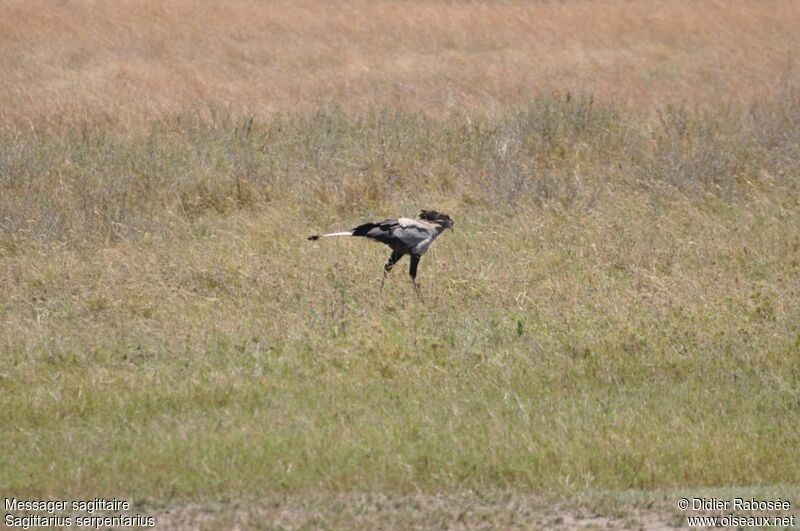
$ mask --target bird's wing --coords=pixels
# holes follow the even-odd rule
[[[352,230],[352,235],[357,236],[364,236],[391,246],[398,245],[402,245],[406,247],[410,250],[420,243],[430,238],[432,228],[423,222],[407,218],[399,218],[364,224]]]
[[[366,237],[390,245],[397,242],[393,233],[399,226],[398,220],[394,219],[387,220],[371,223],[366,223],[357,227],[351,231],[352,235]]]
[[[420,231],[426,232],[430,232],[433,228],[431,225],[423,221],[418,220],[410,218],[400,218],[396,221],[399,225],[405,228],[413,228]]]
[[[400,218],[398,221],[398,227],[393,230],[396,237],[412,251],[419,244],[430,239],[433,232],[432,228],[429,224],[416,220],[408,218]]]

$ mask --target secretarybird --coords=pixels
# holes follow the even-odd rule
[[[391,248],[392,252],[384,267],[384,271],[381,286],[381,293],[388,274],[396,263],[406,254],[410,254],[410,262],[409,274],[417,294],[421,297],[420,291],[416,281],[417,268],[421,256],[427,251],[433,240],[441,234],[445,229],[452,228],[454,222],[448,215],[428,210],[422,210],[419,216],[419,220],[408,218],[389,219],[377,222],[364,224],[348,231],[309,236],[309,240],[317,240],[326,237],[365,237],[383,243]]]

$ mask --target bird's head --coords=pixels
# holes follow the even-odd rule
[[[440,225],[445,229],[450,228],[451,230],[455,222],[447,215],[436,211],[428,210],[422,210],[419,218],[430,223]]]

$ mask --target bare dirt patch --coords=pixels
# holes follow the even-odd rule
[[[684,523],[681,516],[670,509],[666,500],[657,502],[623,502],[604,499],[561,501],[548,500],[539,496],[518,494],[482,495],[471,491],[456,494],[414,495],[355,494],[301,497],[277,497],[253,502],[179,505],[156,512],[157,527],[175,529],[217,528],[221,526],[235,528],[300,529],[590,529],[639,529],[657,531],[678,528]]]

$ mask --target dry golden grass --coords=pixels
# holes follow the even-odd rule
[[[0,7],[0,117],[7,126],[60,125],[95,116],[123,128],[200,104],[214,103],[259,115],[276,111],[316,109],[320,103],[335,101],[349,110],[361,111],[370,107],[426,111],[430,113],[489,112],[554,91],[584,92],[648,108],[668,102],[700,103],[765,96],[799,79],[795,53],[800,47],[800,3],[792,0],[709,2],[684,1],[460,2],[194,1],[176,2],[134,1],[92,2],[3,1]]]

